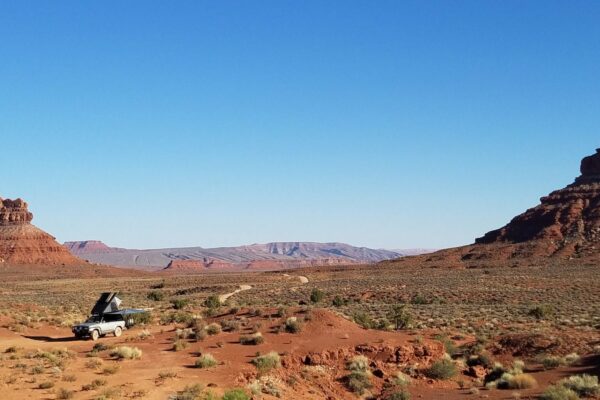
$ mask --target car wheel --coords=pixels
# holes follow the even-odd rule
[[[98,331],[97,330],[93,330],[91,334],[91,339],[94,341],[98,340],[99,336],[100,336]]]
[[[114,336],[117,337],[121,336],[122,331],[121,327],[116,327],[114,331]]]

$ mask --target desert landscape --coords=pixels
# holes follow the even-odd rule
[[[240,0],[0,1],[0,400],[600,400],[600,0]]]
[[[0,211],[1,286],[0,325],[2,399],[103,399],[136,398],[180,400],[274,398],[297,399],[460,399],[467,398],[556,400],[599,397],[600,393],[600,271],[597,266],[600,213],[600,151],[582,160],[581,174],[572,185],[543,197],[540,204],[466,247],[369,263],[307,262],[260,271],[249,268],[228,268],[213,270],[197,260],[175,259],[162,269],[114,268],[77,259],[72,243],[62,247],[49,235],[31,224],[33,216],[23,200],[2,200]],[[94,341],[75,338],[70,327],[85,320],[100,292],[118,292],[126,306],[143,310],[135,324],[118,335],[109,334]]]

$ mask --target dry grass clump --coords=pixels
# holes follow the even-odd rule
[[[139,348],[126,346],[120,346],[113,349],[110,353],[111,356],[121,360],[126,359],[130,360],[139,359],[142,357],[142,352]]]
[[[216,335],[220,333],[222,329],[221,330],[221,325],[216,323],[210,323],[205,329],[206,333],[211,336]]]
[[[269,372],[272,370],[281,366],[281,360],[279,354],[273,351],[265,355],[258,356],[253,359],[252,363],[257,369],[261,375]]]
[[[74,396],[74,391],[63,388],[60,388],[57,392],[56,394],[56,398],[59,400],[69,400],[73,398]]]
[[[300,321],[295,317],[288,317],[284,325],[284,329],[286,332],[295,334],[300,332],[302,328]]]
[[[176,339],[173,345],[173,351],[177,352],[180,351],[184,350],[189,347],[189,343],[184,340]]]
[[[366,390],[372,388],[371,377],[371,373],[369,367],[370,362],[367,357],[360,355],[355,357],[347,363],[346,368],[351,372],[343,378],[343,382],[348,389],[356,394],[363,395]]]
[[[91,383],[83,385],[81,390],[84,391],[88,391],[95,390],[107,384],[107,381],[104,379],[94,379]]]
[[[431,379],[442,380],[446,380],[451,378],[455,376],[457,372],[456,366],[452,360],[448,359],[442,359],[437,361],[436,361],[425,371],[425,375]]]
[[[196,368],[208,368],[216,366],[218,362],[217,361],[212,355],[207,353],[201,356],[196,360],[194,364]]]
[[[262,334],[263,333],[258,332],[257,333],[250,335],[245,335],[240,337],[240,343],[243,345],[258,345],[264,343],[264,338]]]

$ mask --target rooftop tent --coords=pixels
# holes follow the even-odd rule
[[[121,304],[121,300],[117,297],[116,298],[116,293],[112,292],[106,292],[101,294],[100,298],[97,301],[91,312],[92,315],[103,315],[101,314],[117,311],[119,310],[119,305]]]

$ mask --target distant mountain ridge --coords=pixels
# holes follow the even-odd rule
[[[352,264],[359,263],[375,263],[380,261],[393,259],[405,256],[402,252],[353,246],[341,243],[287,242],[275,242],[232,247],[209,248],[197,247],[155,249],[139,250],[110,247],[99,241],[76,241],[63,244],[72,254],[94,263],[144,269],[163,269],[175,260],[196,260],[204,262],[210,260],[232,264],[247,265],[252,262],[265,261],[271,261],[278,265],[284,265],[288,261],[291,267],[303,265],[302,261],[306,261],[305,265],[313,265],[321,259],[325,263],[335,262]]]

